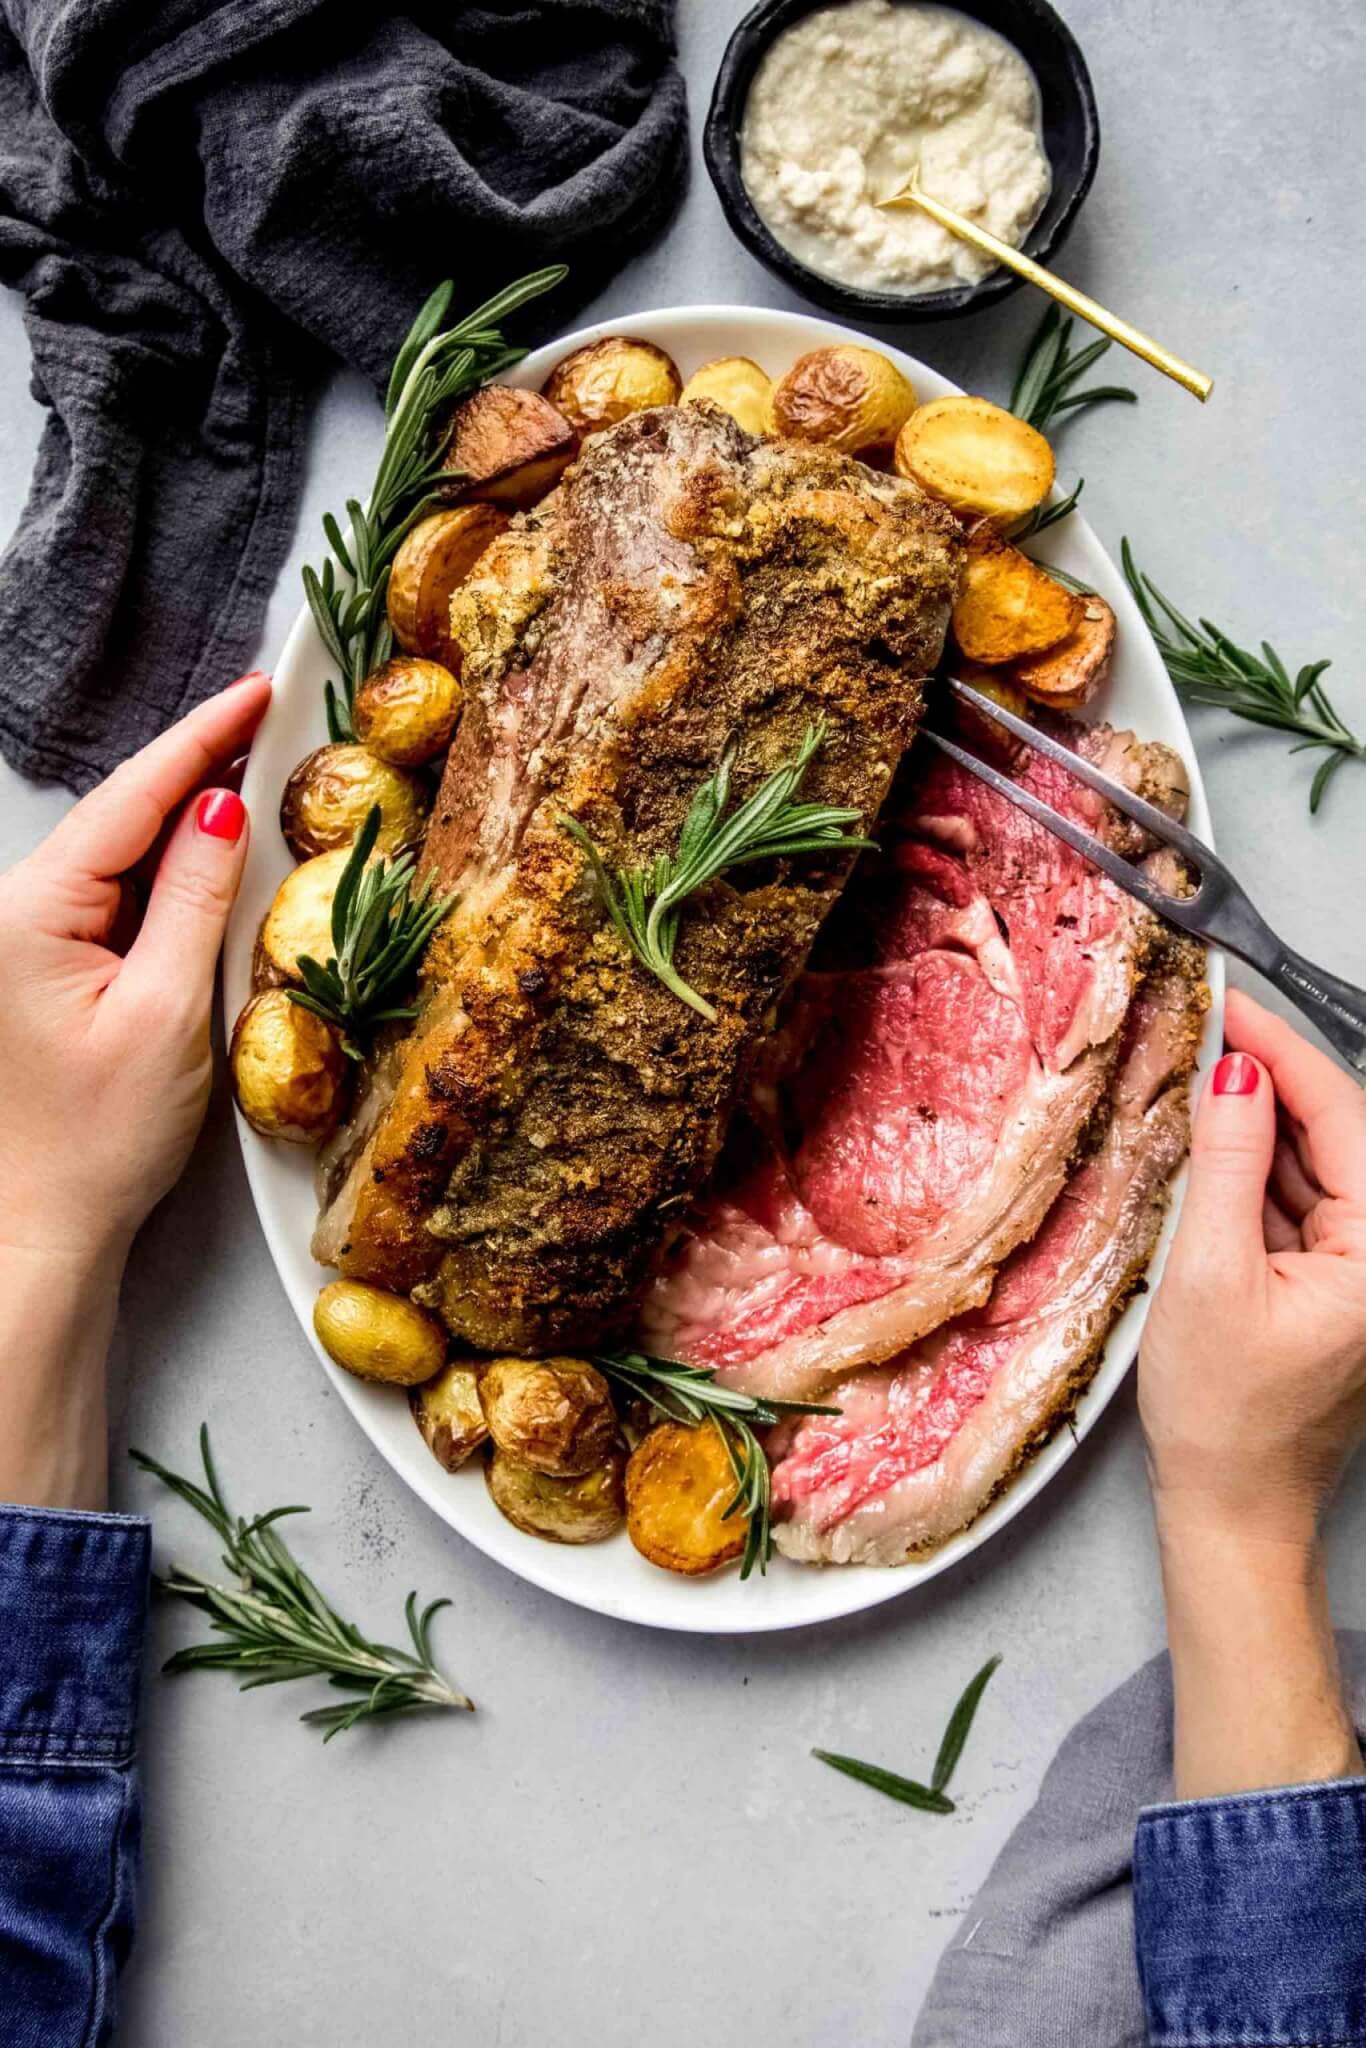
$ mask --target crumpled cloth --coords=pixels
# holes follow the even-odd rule
[[[671,0],[528,0],[392,9],[340,0],[0,0],[0,280],[25,293],[35,395],[48,411],[27,505],[0,565],[0,752],[25,773],[83,790],[178,715],[245,668],[294,529],[308,398],[330,353],[382,385],[396,347],[431,288],[450,275],[466,311],[504,283],[551,260],[572,265],[570,284],[516,316],[513,332],[524,343],[554,330],[663,221],[685,178],[685,97],[673,57]]]
[[[1009,1840],[943,1956],[912,2035],[911,2048],[1146,2048],[1149,2039],[1135,1956],[1133,1874],[1135,1832],[1141,1808],[1170,1802],[1173,1716],[1170,1662],[1164,1654],[1150,1661],[1082,1720],[1066,1739],[1044,1779],[1037,1802]],[[1366,1632],[1346,1631],[1338,1633],[1339,1656],[1358,1728],[1366,1727]]]

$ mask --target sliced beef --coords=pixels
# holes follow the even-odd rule
[[[857,1374],[839,1389],[841,1416],[804,1418],[777,1459],[773,1479],[778,1548],[799,1561],[895,1565],[939,1544],[969,1524],[1073,1405],[1099,1363],[1106,1334],[1149,1262],[1165,1205],[1168,1182],[1187,1146],[1187,1078],[1193,1065],[1205,1002],[1200,949],[1173,939],[1133,1004],[1126,1024],[1122,1054],[1094,1141],[1034,1238],[1005,1263],[986,1302],[912,1347],[889,1366]]]
[[[715,1024],[695,1014],[636,964],[607,919],[582,851],[560,822],[578,818],[613,866],[641,865],[674,848],[690,798],[735,740],[738,798],[795,750],[809,721],[826,727],[804,793],[853,806],[871,823],[915,726],[922,679],[938,661],[962,549],[954,518],[908,485],[816,448],[755,442],[716,410],[692,407],[644,413],[593,439],[558,491],[495,542],[452,606],[468,701],[428,836],[426,865],[462,899],[427,955],[424,1010],[412,1035],[378,1074],[355,1128],[328,1151],[315,1253],[325,1263],[437,1305],[453,1332],[480,1348],[550,1350],[589,1344],[625,1312],[663,1233],[711,1167],[753,1050],[847,877],[849,860],[804,857],[713,884],[686,906],[676,952],[681,974],[718,1008]]]
[[[1111,882],[986,785],[936,753],[912,761],[891,816],[878,827],[886,854],[880,870],[864,870],[828,929],[749,1097],[749,1121],[645,1296],[640,1334],[653,1351],[717,1369],[728,1382],[791,1398],[811,1397],[859,1366],[886,1360],[988,1295],[997,1265],[1034,1233],[1062,1187],[1077,1142],[1106,1087],[1130,997],[1156,930],[1153,920]],[[1109,730],[1066,724],[1055,728],[1112,774],[1179,809],[1185,786],[1170,751]],[[1055,806],[1109,837],[1129,830],[1093,793],[1041,756],[1025,752],[1012,771]]]

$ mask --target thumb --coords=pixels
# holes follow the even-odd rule
[[[126,958],[121,979],[126,987],[167,997],[177,992],[191,1005],[208,1012],[215,966],[229,913],[237,893],[248,844],[248,817],[242,800],[233,790],[211,787],[195,797],[182,814],[159,861],[139,935]]]
[[[1263,1202],[1274,1151],[1276,1124],[1274,1091],[1267,1071],[1252,1055],[1229,1051],[1219,1060],[1201,1097],[1193,1127],[1189,1181],[1181,1220],[1183,1235],[1200,1247],[1202,1256],[1263,1259]]]

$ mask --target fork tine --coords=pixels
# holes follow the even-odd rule
[[[1122,888],[1166,920],[1199,934],[1204,930],[1194,914],[1195,898],[1179,898],[1154,883],[1143,871],[999,770],[932,728],[921,727],[920,735],[990,786],[1112,878]]]
[[[973,709],[1057,763],[1161,842],[1181,852],[1203,875],[1210,873],[1227,876],[1227,870],[1211,849],[1169,815],[1114,780],[1078,754],[956,677],[945,678],[952,692]]]

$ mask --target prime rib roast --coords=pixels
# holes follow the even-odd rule
[[[643,1307],[643,1331],[655,1351],[719,1369],[732,1384],[789,1398],[812,1399],[858,1366],[885,1361],[986,1297],[1003,1257],[1033,1236],[1061,1188],[1078,1143],[1107,1087],[1126,1013],[1158,928],[1150,914],[1056,838],[958,765],[929,751],[917,755],[878,829],[884,852],[840,908],[758,1072],[728,1157],[652,1284]],[[1185,802],[1185,780],[1171,751],[1109,728],[1054,725],[1117,779],[1176,810]],[[1092,829],[1121,843],[1132,827],[1045,756],[1029,753],[1014,768],[1019,781]]]
[[[635,962],[607,917],[584,851],[561,825],[566,815],[581,822],[609,865],[640,865],[674,849],[690,799],[735,742],[737,797],[790,756],[813,721],[825,729],[802,795],[852,806],[871,827],[917,724],[922,686],[941,654],[963,548],[957,520],[911,485],[815,447],[755,441],[715,409],[688,407],[642,413],[592,440],[558,489],[491,546],[452,605],[467,702],[426,841],[425,865],[460,901],[428,952],[420,1021],[377,1062],[354,1120],[323,1156],[317,1258],[438,1308],[454,1335],[483,1350],[553,1351],[589,1345],[623,1321],[659,1243],[710,1170],[753,1053],[846,880],[851,858],[805,856],[710,885],[686,906],[675,957],[681,973],[719,1012],[714,1025],[690,1010]]]
[[[802,1561],[900,1563],[965,1527],[1072,1405],[1148,1260],[1187,1129],[1186,1091],[1205,1001],[1201,956],[1045,830],[927,745],[909,750],[957,587],[963,544],[957,520],[910,485],[818,448],[754,440],[711,407],[648,411],[591,440],[558,489],[491,546],[451,608],[467,703],[428,833],[424,865],[459,901],[428,950],[418,1022],[373,1060],[355,1115],[321,1159],[317,1258],[437,1308],[458,1340],[482,1352],[575,1350],[624,1336],[754,1391],[839,1406],[772,1433],[778,1546]],[[562,820],[578,820],[611,867],[642,866],[673,850],[692,795],[734,746],[738,797],[783,762],[814,721],[825,731],[802,794],[855,807],[878,841],[848,892],[851,857],[806,857],[711,884],[686,906],[675,960],[685,979],[716,1007],[715,1024],[691,1011],[636,962],[608,918],[586,854]],[[1176,756],[1129,733],[1055,718],[1050,729],[1122,781],[1179,816],[1187,788]],[[1132,857],[1176,867],[1095,795],[1043,757],[978,734],[1015,776]]]
[[[643,1337],[657,1352],[714,1368],[728,1384],[837,1405],[838,1417],[811,1417],[773,1437],[775,1540],[786,1555],[808,1562],[900,1564],[967,1526],[1073,1405],[1095,1370],[1111,1325],[1145,1270],[1188,1130],[1187,1090],[1207,1002],[1201,949],[1164,931],[1149,914],[1045,830],[948,759],[923,749],[913,754],[878,829],[883,848],[835,911],[759,1065],[715,1176],[659,1267],[642,1306]],[[1054,720],[1050,728],[1130,787],[1179,816],[1188,790],[1171,750],[1110,729]],[[1180,889],[1183,880],[1171,855],[1145,847],[1132,825],[1042,756],[1025,752],[1009,764],[1015,777]]]

